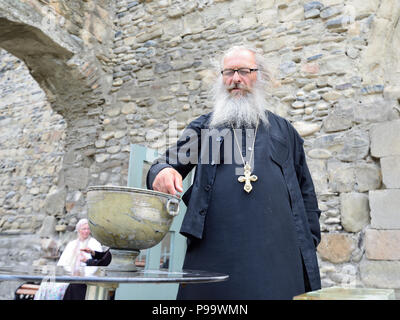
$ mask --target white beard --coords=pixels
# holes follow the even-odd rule
[[[268,118],[265,106],[266,103],[264,90],[261,86],[261,84],[255,84],[251,92],[245,90],[245,94],[241,95],[236,95],[230,94],[220,78],[213,89],[214,91],[214,108],[210,123],[210,128],[215,128],[221,126],[227,126],[234,125],[237,129],[243,126],[247,128],[255,127],[259,119],[261,123],[268,124]]]

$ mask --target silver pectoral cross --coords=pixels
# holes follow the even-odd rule
[[[256,175],[252,175],[251,172],[251,167],[247,161],[244,167],[244,176],[240,176],[238,179],[239,182],[245,182],[244,189],[248,194],[252,189],[252,186],[250,182],[254,182],[257,181],[258,177]]]

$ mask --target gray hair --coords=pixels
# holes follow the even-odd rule
[[[265,84],[269,83],[272,79],[272,75],[268,67],[267,61],[262,54],[260,49],[258,49],[245,45],[235,45],[224,52],[220,58],[217,65],[215,62],[214,64],[218,69],[219,73],[222,69],[224,64],[224,58],[233,52],[245,50],[254,53],[257,67],[258,71],[257,72],[258,75],[257,80],[261,80]]]
[[[78,232],[81,227],[85,224],[89,224],[88,219],[82,218],[84,219],[80,219],[76,225],[75,230],[76,231]]]

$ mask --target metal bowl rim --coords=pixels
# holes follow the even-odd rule
[[[119,186],[106,185],[104,186],[96,185],[98,186],[91,186],[87,187],[87,192],[94,191],[105,191],[118,192],[139,193],[150,195],[152,195],[161,196],[169,199],[173,198],[179,201],[181,200],[179,197],[169,194],[157,191],[146,189],[129,187]]]

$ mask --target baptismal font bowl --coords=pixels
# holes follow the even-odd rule
[[[88,218],[92,236],[102,244],[110,248],[112,259],[109,269],[119,271],[135,271],[136,267],[134,261],[140,252],[140,250],[146,249],[156,246],[166,235],[170,228],[174,216],[178,215],[180,198],[172,195],[155,191],[143,189],[117,186],[89,186],[87,190],[87,196]]]

